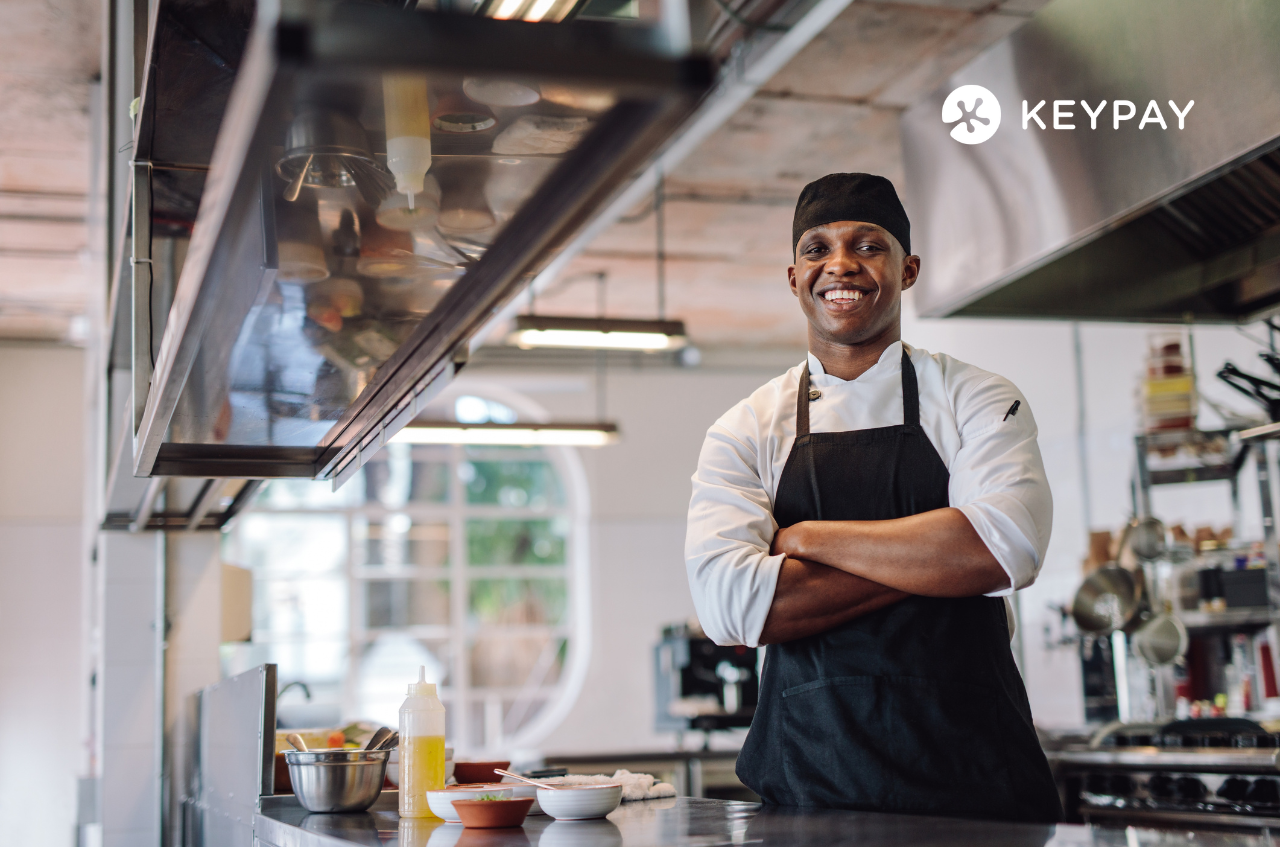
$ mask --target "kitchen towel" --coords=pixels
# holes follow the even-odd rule
[[[564,777],[551,778],[539,781],[570,785],[584,785],[618,783],[623,786],[622,802],[664,798],[677,796],[673,785],[665,783],[657,783],[653,775],[640,773],[632,773],[621,768],[611,777],[603,775],[568,775]]]

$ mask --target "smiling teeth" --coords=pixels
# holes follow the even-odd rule
[[[850,300],[855,301],[862,300],[863,292],[859,290],[838,290],[830,290],[823,295],[825,300],[830,301]]]

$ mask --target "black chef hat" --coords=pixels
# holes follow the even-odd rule
[[[793,256],[801,236],[810,228],[838,221],[857,221],[875,224],[885,229],[899,241],[907,254],[911,254],[910,239],[910,223],[892,183],[884,177],[862,173],[833,173],[825,176],[805,186],[798,199],[793,221]]]

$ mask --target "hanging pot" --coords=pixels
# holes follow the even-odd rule
[[[1185,626],[1178,618],[1169,614],[1160,614],[1145,622],[1132,636],[1131,643],[1135,652],[1144,659],[1154,665],[1166,665],[1174,662],[1185,654],[1189,645],[1189,636]]]
[[[1127,546],[1140,561],[1153,561],[1164,557],[1167,551],[1166,530],[1162,522],[1154,517],[1136,518],[1126,525],[1122,533],[1119,549],[1121,553]]]
[[[1078,590],[1073,602],[1071,612],[1079,631],[1097,634],[1108,634],[1126,627],[1137,612],[1141,594],[1140,585],[1133,573],[1115,564],[1108,564],[1089,575]]]

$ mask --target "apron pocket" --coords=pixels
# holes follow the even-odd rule
[[[969,816],[1004,816],[1014,802],[997,714],[997,693],[987,688],[915,677],[855,676],[819,680],[783,690],[783,768],[793,796],[798,805]]]

